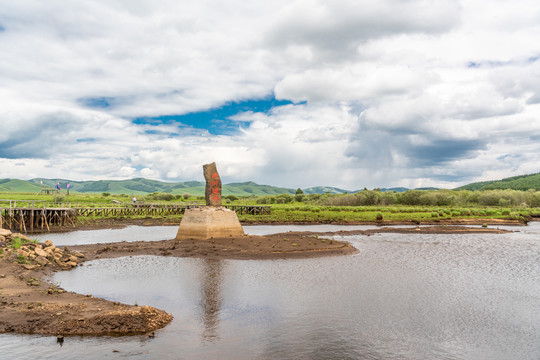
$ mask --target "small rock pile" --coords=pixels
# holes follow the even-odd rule
[[[72,251],[65,247],[61,249],[55,246],[49,239],[43,243],[36,242],[24,235],[19,233],[13,233],[9,230],[4,229],[0,229],[0,258],[19,263],[27,269],[31,270],[39,267],[52,266],[58,266],[65,270],[70,269],[78,265],[80,258],[84,258],[83,254],[77,251]]]

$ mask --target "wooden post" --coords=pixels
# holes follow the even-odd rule
[[[30,226],[31,232],[33,232],[34,226],[34,210],[33,207],[30,211]]]
[[[24,228],[24,232],[27,233],[23,212],[23,210],[20,210],[19,217],[20,215],[20,222],[19,226],[21,230],[21,232]]]
[[[43,214],[43,218],[46,226],[47,226],[48,231],[50,232],[50,229],[47,218],[47,214],[46,209]]]

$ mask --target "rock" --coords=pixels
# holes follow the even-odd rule
[[[0,241],[0,248],[6,247],[5,238],[3,239],[5,240]]]
[[[205,194],[206,206],[222,206],[221,199],[222,187],[222,183],[217,170],[215,162],[209,164],[203,165],[203,174],[205,178],[206,182]]]
[[[78,258],[72,255],[70,255],[69,258],[69,260],[76,263],[78,262]]]
[[[85,258],[84,254],[81,253],[75,250],[73,250],[72,249],[71,254],[79,258]]]
[[[9,230],[0,228],[0,236],[6,237],[6,238],[10,236],[11,234],[12,236],[12,232]]]
[[[66,265],[71,267],[75,267],[77,266],[77,262],[71,261],[69,261],[65,263]]]
[[[29,253],[22,248],[18,248],[20,249],[17,249],[17,255],[28,257],[29,255]]]
[[[51,240],[46,240],[43,244],[44,247],[53,247],[54,249],[54,245]]]
[[[32,265],[24,264],[23,267],[28,270],[33,270],[39,267],[39,265]]]
[[[34,251],[38,257],[39,256],[46,258],[49,256],[49,252],[48,254],[46,251],[39,247],[36,247],[34,250]]]
[[[34,261],[38,264],[42,266],[46,266],[47,265],[49,261],[44,257],[42,256],[38,256]]]
[[[19,233],[12,233],[11,237],[14,238],[18,237],[19,238],[27,242],[31,242],[32,240],[30,238],[23,234]]]

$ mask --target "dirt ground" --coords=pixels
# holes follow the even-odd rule
[[[51,275],[63,269],[51,263],[45,266],[21,265],[11,259],[5,258],[0,261],[0,332],[10,332],[55,335],[118,335],[151,334],[156,330],[165,326],[172,320],[172,315],[164,311],[147,306],[128,305],[97,298],[90,295],[68,292],[47,281]],[[309,232],[291,232],[266,236],[248,236],[233,238],[219,238],[207,240],[168,240],[148,242],[125,242],[64,247],[64,252],[77,251],[85,256],[79,259],[79,265],[89,260],[140,255],[148,255],[203,258],[210,259],[277,259],[310,258],[354,254],[358,250],[346,242],[333,240],[328,238],[337,235],[341,236],[390,232],[409,233],[502,233],[507,231],[490,228],[471,228],[452,226],[435,226],[411,228],[381,228],[363,231],[346,231],[319,233]]]

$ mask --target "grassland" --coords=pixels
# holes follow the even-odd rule
[[[271,207],[271,215],[250,215],[240,214],[239,219],[245,223],[352,223],[446,223],[467,222],[486,223],[505,220],[525,222],[540,218],[540,207],[530,206],[523,202],[517,205],[508,201],[492,200],[494,204],[505,204],[489,206],[473,203],[462,205],[431,205],[383,204],[346,206],[337,204],[350,201],[352,194],[347,195],[317,194],[298,196],[283,194],[275,196],[253,196],[249,197],[223,196],[224,205],[265,205]],[[56,197],[56,202],[62,206],[108,207],[130,205],[132,200],[128,195],[100,194],[73,194],[68,197],[65,193]],[[172,196],[168,194],[154,193],[137,197],[138,202],[146,202],[168,204],[203,204],[203,196]],[[55,199],[55,195],[37,195],[33,193],[11,193],[0,193],[0,199],[16,200],[19,207],[37,200],[35,206],[41,206],[40,200],[51,205]],[[156,223],[179,223],[181,215],[162,217],[132,216],[116,219],[116,221],[144,220]],[[420,192],[420,198],[438,198],[439,191]],[[81,218],[82,223],[86,224],[105,219],[96,217]],[[9,205],[9,203],[0,201],[0,207]],[[369,196],[369,191],[355,197]],[[412,199],[410,195],[403,195],[403,199]],[[522,197],[516,197],[517,202],[522,201]],[[459,192],[455,192],[454,196],[459,197]],[[489,198],[489,193],[482,193]]]
[[[244,222],[279,223],[437,223],[470,222],[487,223],[491,220],[514,220],[522,222],[531,220],[535,217],[540,217],[540,208],[525,209],[516,209],[500,207],[475,207],[471,208],[431,206],[403,206],[399,205],[381,206],[317,206],[298,204],[283,205],[274,203],[271,215],[239,215],[239,219]]]

